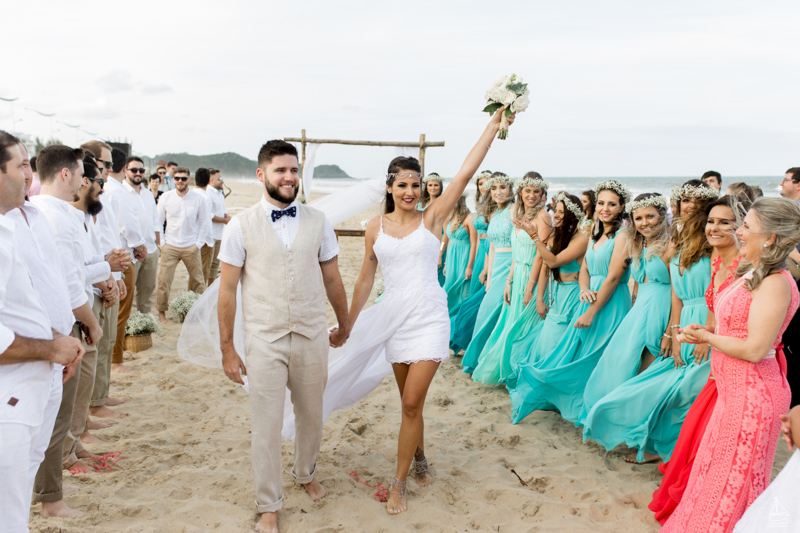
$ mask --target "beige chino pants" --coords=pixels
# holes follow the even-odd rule
[[[136,309],[142,313],[150,313],[155,304],[159,261],[160,253],[157,248],[151,255],[150,252],[144,261],[139,261],[134,265],[135,273],[135,301]]]
[[[95,375],[95,380],[90,407],[99,407],[105,405],[109,390],[112,356],[113,348],[116,341],[117,323],[120,304],[118,300],[112,307],[107,308],[103,307],[100,314],[103,337],[97,345],[97,363]]]
[[[216,279],[219,274],[220,263],[218,256],[220,251],[221,241],[216,239],[214,246],[204,245],[201,250],[201,254],[203,270],[206,280],[211,279]]]
[[[202,266],[200,249],[193,245],[184,248],[180,248],[165,244],[161,251],[161,264],[159,273],[157,303],[156,305],[159,312],[166,312],[169,307],[169,301],[171,286],[178,263],[182,261],[187,269],[189,276],[189,290],[201,294],[205,291],[205,281]]]
[[[309,339],[296,333],[290,333],[272,343],[268,343],[250,334],[245,335],[246,366],[250,390],[249,396],[252,416],[252,456],[256,493],[256,505],[259,513],[278,511],[283,505],[282,482],[282,428],[286,389],[291,391],[295,417],[295,465],[292,473],[298,483],[306,484],[314,479],[322,432],[323,416],[323,394],[327,380],[328,360],[328,333],[323,330],[316,338]]]

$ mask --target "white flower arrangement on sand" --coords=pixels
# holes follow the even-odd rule
[[[504,76],[495,81],[491,88],[486,91],[485,97],[487,101],[487,104],[483,111],[487,112],[492,115],[503,106],[507,106],[501,119],[501,123],[498,138],[502,140],[507,138],[509,125],[508,120],[511,114],[525,111],[530,103],[529,96],[528,84],[524,83],[522,79],[514,74],[508,76]]]
[[[176,298],[169,303],[169,310],[175,319],[182,323],[193,305],[199,297],[199,295],[192,291],[181,291]]]
[[[125,335],[130,336],[143,335],[155,333],[157,334],[161,332],[161,328],[158,319],[151,313],[144,314],[137,310],[132,312],[126,324]]]
[[[626,207],[626,212],[630,214],[639,209],[650,207],[654,207],[659,210],[667,211],[668,203],[666,197],[660,195],[653,196],[637,201],[629,203]]]
[[[627,204],[631,200],[631,195],[630,191],[626,185],[615,180],[606,180],[596,184],[595,189],[596,194],[598,194],[603,190],[610,190],[618,194],[621,198],[623,204]]]

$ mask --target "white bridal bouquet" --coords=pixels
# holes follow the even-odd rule
[[[513,113],[525,111],[530,103],[528,86],[522,79],[514,74],[499,78],[486,93],[487,104],[483,111],[492,115],[501,107],[505,105],[506,109],[501,119],[501,124],[498,136],[499,139],[506,139],[508,134],[508,118]]]

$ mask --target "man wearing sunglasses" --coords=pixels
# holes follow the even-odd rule
[[[142,185],[145,179],[144,165],[140,157],[132,156],[127,159],[126,179],[122,186],[129,194],[141,227],[147,251],[147,258],[135,264],[135,283],[134,300],[138,311],[149,314],[153,305],[158,274],[158,264],[161,226],[159,226],[155,199],[150,191]]]
[[[189,274],[189,290],[201,294],[206,288],[200,251],[204,244],[206,235],[210,233],[211,213],[203,196],[189,188],[189,170],[184,167],[177,167],[173,177],[176,189],[163,194],[158,203],[159,228],[167,223],[164,244],[161,250],[161,262],[158,285],[157,304],[160,321],[166,321],[165,313],[169,305],[170,291],[177,263],[183,262]]]

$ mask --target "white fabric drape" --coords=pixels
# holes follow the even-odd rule
[[[419,147],[395,147],[396,157],[410,157],[419,158]]]
[[[308,143],[306,146],[306,161],[302,171],[303,188],[306,199],[310,199],[312,187],[312,182],[314,174],[315,160],[315,156],[320,144],[314,144]]]

